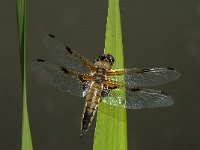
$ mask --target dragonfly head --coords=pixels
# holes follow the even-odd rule
[[[115,60],[113,56],[110,54],[104,54],[100,56],[95,60],[95,62],[100,61],[105,61],[109,62],[111,66],[112,66]]]

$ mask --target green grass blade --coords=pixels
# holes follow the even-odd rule
[[[20,56],[21,74],[22,81],[23,97],[22,123],[22,144],[21,149],[24,150],[31,150],[33,149],[32,146],[31,132],[30,131],[29,122],[27,106],[26,86],[26,61],[25,57],[26,51],[26,0],[16,0],[17,10],[17,14],[18,32],[19,44]]]
[[[103,103],[101,103],[99,107],[99,111],[98,112],[94,138],[93,150],[127,150],[127,131],[126,114],[126,110],[121,108],[113,107],[107,105]],[[119,0],[108,0],[108,15],[107,19],[106,32],[105,47],[104,51],[105,53],[109,53],[113,55],[115,59],[114,68],[124,68],[123,46],[122,43],[121,24],[120,17]],[[125,94],[123,93],[118,93],[121,94]]]

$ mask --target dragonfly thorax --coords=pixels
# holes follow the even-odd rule
[[[96,73],[93,75],[93,81],[97,82],[102,83],[105,81],[105,75]]]
[[[100,67],[96,69],[96,73],[100,75],[104,75],[106,71],[106,70],[107,69],[103,68]]]
[[[102,68],[106,70],[108,70],[112,68],[112,67],[111,63],[105,60],[102,61],[100,60],[96,62],[95,65],[96,68]]]

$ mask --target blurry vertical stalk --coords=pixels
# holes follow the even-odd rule
[[[19,45],[20,57],[21,75],[22,81],[23,103],[22,122],[22,142],[21,149],[24,150],[32,150],[32,143],[30,130],[29,123],[27,106],[26,87],[26,61],[25,57],[26,53],[26,0],[16,0],[17,10],[17,15],[18,31]]]
[[[93,150],[127,150],[127,131],[126,114],[126,110],[122,108],[115,107],[109,106],[103,103],[101,103],[99,107],[99,111],[98,112],[94,138]],[[106,30],[105,48],[104,51],[105,53],[109,53],[113,55],[115,59],[115,64],[114,62],[113,68],[124,68],[123,47],[122,43],[121,24],[120,17],[119,0],[108,0],[108,12]],[[125,94],[120,92],[119,94]]]

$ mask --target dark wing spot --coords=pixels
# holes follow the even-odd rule
[[[116,85],[112,87],[109,87],[109,89],[115,89],[119,87]]]
[[[37,59],[38,62],[44,62],[44,60],[42,59]]]
[[[131,91],[140,91],[140,89],[138,88],[132,88]]]
[[[62,67],[61,66],[61,70],[65,72],[66,73],[70,72],[66,69]]]
[[[167,67],[168,70],[173,70],[175,69],[171,67]]]
[[[84,77],[78,76],[79,80],[83,82],[86,81],[82,78]]]
[[[151,69],[139,69],[135,72],[138,73],[142,73],[140,74],[147,72],[151,71],[149,70]]]
[[[51,34],[48,34],[50,37],[55,38],[55,36]]]
[[[64,67],[60,67],[61,70],[65,73],[69,75],[75,76],[79,78],[80,81],[84,82],[85,81],[81,75],[75,74],[74,74],[65,68]]]
[[[165,95],[169,95],[165,92],[161,91],[161,94]]]
[[[74,52],[70,49],[72,48],[69,48],[67,45],[66,47],[67,51],[71,54]]]

